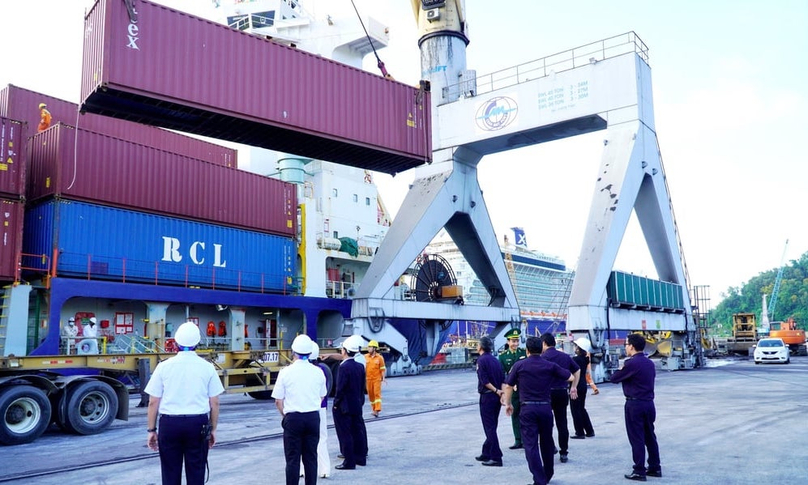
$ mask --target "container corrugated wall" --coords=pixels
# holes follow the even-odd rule
[[[26,154],[24,144],[24,123],[0,116],[0,197],[19,199],[25,194]]]
[[[297,203],[295,186],[279,180],[195,159],[59,123],[30,138],[30,173],[28,179],[28,199],[36,200],[52,196],[82,200],[182,217],[287,236],[296,235]]]
[[[0,233],[0,280],[10,282],[19,280],[19,266],[22,247],[22,237],[24,218],[24,203],[19,200],[10,200],[0,199]]]
[[[38,103],[46,103],[55,123],[60,122],[121,138],[146,145],[225,166],[237,167],[237,150],[172,132],[149,126],[90,113],[79,115],[77,104],[12,85],[8,85],[0,91],[0,115],[27,123],[27,130],[23,136],[24,140],[36,133],[40,118]]]
[[[295,272],[296,254],[294,240],[283,237],[81,202],[52,200],[26,210],[23,253],[34,255],[55,256],[57,275],[128,282],[265,292],[290,292]]]
[[[131,18],[122,0],[98,0],[86,17],[81,97],[86,111],[344,164],[390,173],[400,172],[431,160],[430,93],[379,76],[143,0],[137,2],[136,14]]]

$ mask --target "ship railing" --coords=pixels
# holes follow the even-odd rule
[[[358,284],[350,282],[339,281],[327,280],[326,293],[327,297],[332,298],[343,299],[352,298],[355,294]]]
[[[647,64],[648,60],[648,46],[632,31],[623,34],[587,44],[488,74],[478,76],[471,80],[466,79],[443,88],[443,99],[455,99],[459,96],[466,97],[476,96],[537,79],[547,77],[553,74],[571,70],[589,64],[595,64],[606,59],[634,52]]]

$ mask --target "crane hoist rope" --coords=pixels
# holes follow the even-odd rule
[[[373,41],[370,37],[362,19],[355,4],[354,0],[351,0],[352,5],[357,15],[359,21],[367,38],[371,48],[377,61],[377,66],[380,70],[384,78],[392,79],[392,76],[387,72],[384,62],[380,58],[373,44]]]

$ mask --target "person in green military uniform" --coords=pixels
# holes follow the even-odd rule
[[[512,328],[506,332],[505,337],[508,341],[508,349],[499,354],[498,358],[506,376],[517,361],[527,357],[526,350],[520,347],[520,342],[521,332],[519,328]],[[513,408],[513,412],[511,416],[513,430],[515,441],[508,449],[519,449],[523,448],[521,437],[521,428],[519,418],[520,405],[518,389],[514,388],[511,401]]]

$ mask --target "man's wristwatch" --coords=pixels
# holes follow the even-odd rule
[[[156,432],[157,430],[157,428],[151,428],[146,430],[148,431],[146,432],[153,433],[151,432]]]

